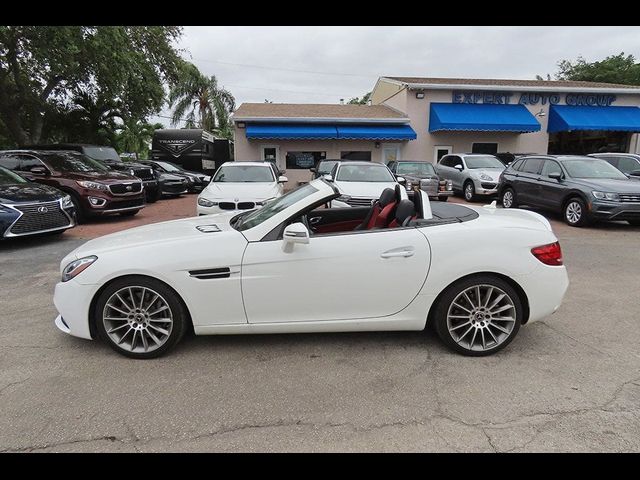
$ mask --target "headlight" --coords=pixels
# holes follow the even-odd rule
[[[61,199],[61,204],[62,208],[69,208],[73,207],[73,203],[70,196],[68,195]]]
[[[135,171],[132,169],[129,171],[130,175],[135,176],[136,176]]]
[[[103,184],[98,182],[88,181],[77,181],[76,183],[84,188],[96,190],[105,191],[107,190],[107,186]]]
[[[345,203],[351,200],[351,196],[347,195],[341,195],[334,200],[338,201],[343,202]]]
[[[89,256],[74,261],[70,263],[63,269],[61,278],[62,282],[68,281],[74,278],[82,272],[97,260],[97,256]]]
[[[483,173],[481,173],[480,175],[479,173],[479,178],[486,181],[491,181],[493,180],[492,177],[489,176]]]
[[[413,183],[410,181],[406,181],[405,187],[406,185],[406,190],[408,191],[412,190],[413,186]]]
[[[197,201],[198,205],[205,207],[210,207],[217,206],[218,204],[218,202],[212,201],[202,197],[199,197]]]
[[[615,193],[609,193],[605,192],[593,191],[592,193],[595,198],[597,199],[613,201],[620,201],[620,199],[619,194]]]
[[[452,190],[452,182],[451,180],[447,180],[446,183],[446,189],[448,190]]]
[[[209,176],[203,176],[201,180],[208,183],[209,182],[211,181],[211,177]]]

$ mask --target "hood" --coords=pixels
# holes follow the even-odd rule
[[[0,203],[9,204],[31,202],[46,202],[58,200],[66,194],[50,186],[34,183],[19,184],[0,185]]]
[[[397,182],[346,182],[334,181],[335,184],[341,194],[354,197],[373,198],[379,198],[384,189],[388,188],[395,189]]]
[[[222,182],[212,182],[204,189],[200,195],[208,199],[229,199],[233,200],[254,199],[258,200],[271,198],[277,196],[279,192],[278,184],[269,182],[246,182],[242,183]]]
[[[161,181],[181,181],[185,180],[185,177],[183,176],[170,173],[158,172]]]
[[[106,184],[115,184],[125,182],[140,182],[140,179],[129,174],[114,170],[111,170],[107,172],[62,172],[63,177],[71,180],[88,181],[95,181]]]
[[[640,182],[626,178],[624,179],[593,179],[571,178],[569,182],[578,184],[593,190],[606,192],[619,193],[627,193],[640,194]]]
[[[73,252],[78,258],[128,248],[172,242],[178,244],[182,241],[187,242],[195,238],[209,237],[213,240],[217,236],[237,235],[244,240],[244,236],[229,225],[229,220],[238,214],[236,212],[218,214],[194,217],[150,224],[125,230],[107,235],[88,241]],[[181,248],[177,244],[175,248]]]
[[[480,168],[478,169],[470,169],[470,175],[481,180],[479,175],[483,174],[488,176],[492,179],[485,181],[491,181],[497,183],[499,180],[500,176],[504,170],[504,168]]]

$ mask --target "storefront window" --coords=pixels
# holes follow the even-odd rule
[[[371,151],[341,151],[341,159],[346,160],[367,161],[371,161]]]
[[[498,150],[498,143],[472,143],[472,153],[487,154],[496,154]]]
[[[286,169],[309,169],[315,166],[317,162],[326,158],[326,152],[316,151],[294,151],[286,153]]]

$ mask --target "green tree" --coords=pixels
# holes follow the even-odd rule
[[[348,104],[353,104],[366,105],[368,102],[371,96],[372,92],[368,92],[360,98],[360,97],[351,98],[347,103]]]
[[[124,122],[118,129],[118,134],[116,138],[116,144],[117,148],[120,153],[126,152],[135,153],[136,160],[142,156],[147,159],[151,140],[152,141],[154,130],[164,128],[163,124],[157,123],[153,124],[132,118],[128,118]]]
[[[144,118],[160,109],[164,100],[164,84],[175,82],[180,59],[175,44],[182,32],[181,27],[173,26],[0,26],[0,119],[4,125],[7,137],[16,144],[36,143],[49,138],[43,138],[43,132],[63,134],[72,130],[67,121],[74,123],[78,118],[66,117],[70,113],[87,106],[75,103],[78,98],[88,99],[101,110],[104,102],[116,104],[109,106],[109,111],[115,110],[117,116]]]
[[[177,125],[180,121],[184,121],[190,126],[198,125],[198,127],[219,135],[228,135],[232,130],[230,126],[229,118],[235,107],[235,100],[231,92],[219,86],[215,75],[208,77],[202,74],[195,65],[185,62],[182,67],[179,80],[171,89],[169,95],[169,106],[173,109],[172,116],[172,125]]]
[[[622,52],[619,54],[606,57],[603,61],[588,62],[582,57],[578,57],[576,61],[562,60],[558,63],[559,70],[555,77],[560,80],[573,80],[612,83],[631,85],[640,85],[640,64],[637,63],[633,55],[626,55]]]

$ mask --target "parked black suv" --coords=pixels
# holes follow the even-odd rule
[[[625,220],[632,225],[640,226],[640,182],[632,180],[604,160],[586,156],[556,155],[540,155],[521,158],[515,161],[500,175],[499,194],[504,208],[512,208],[522,204],[562,212],[565,222],[571,226],[583,226],[594,220]]]
[[[183,177],[188,181],[188,191],[192,193],[201,192],[208,184],[211,180],[211,177],[202,173],[189,171],[178,165],[168,161],[161,160],[141,161],[144,165],[152,168],[157,171]]]
[[[113,147],[73,143],[64,143],[62,144],[46,144],[24,147],[37,150],[70,151],[76,151],[102,163],[112,170],[128,173],[141,179],[144,187],[147,202],[152,203],[158,200],[160,196],[159,186],[159,182],[150,166],[131,161],[124,162]]]

